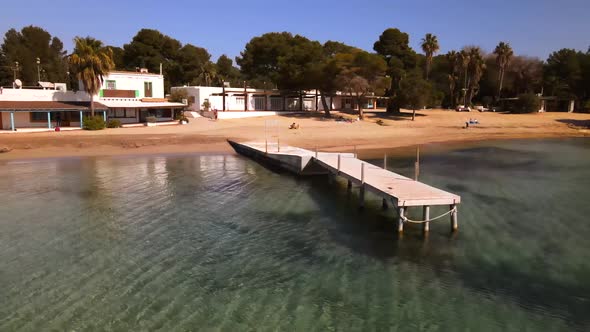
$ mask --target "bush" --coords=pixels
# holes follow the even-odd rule
[[[96,116],[92,117],[85,117],[83,120],[83,129],[88,130],[100,130],[105,129],[106,126],[105,122],[101,116]]]
[[[110,128],[120,128],[122,125],[120,120],[116,119],[110,119],[107,124],[107,127]]]
[[[146,116],[146,121],[149,123],[155,123],[157,122],[157,118],[154,116],[148,116],[147,118]]]
[[[490,96],[486,96],[482,97],[482,100],[483,106],[488,107],[493,103],[493,98]]]
[[[522,94],[518,96],[518,100],[516,100],[515,104],[511,111],[514,113],[531,113],[538,112],[540,108],[541,104],[540,98],[534,94],[529,93],[527,94]]]
[[[184,122],[183,121],[187,123],[189,123],[189,119],[186,117],[181,117],[179,120],[180,123]]]

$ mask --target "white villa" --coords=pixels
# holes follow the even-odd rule
[[[59,118],[62,127],[82,127],[81,119],[90,113],[90,96],[83,91],[83,83],[79,83],[80,91],[67,91],[64,84],[55,83],[39,82],[39,88],[0,88],[0,129],[14,131],[18,128],[52,128],[56,126]],[[174,109],[185,109],[185,104],[168,102],[164,97],[164,75],[148,73],[144,68],[137,72],[112,71],[105,78],[101,89],[95,99],[95,112],[104,117],[105,121],[109,119],[118,119],[124,124],[128,124],[146,122],[147,116],[155,116],[158,121],[172,121],[174,116]]]
[[[205,86],[184,86],[180,87],[173,87],[172,90],[185,89],[189,98],[189,105],[187,109],[193,112],[199,112],[205,115],[203,104],[208,100],[211,110],[217,110],[219,118],[241,117],[267,115],[275,114],[282,112],[323,111],[324,107],[319,92],[315,90],[308,91],[302,95],[296,94],[283,94],[278,90],[271,90],[247,88],[213,87]],[[353,97],[338,91],[334,96],[326,98],[326,103],[331,110],[344,110],[357,108]],[[379,97],[369,95],[367,105],[362,105],[366,109],[374,109],[378,107]],[[250,112],[248,113],[238,113],[236,112]]]

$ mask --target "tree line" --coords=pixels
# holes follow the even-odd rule
[[[318,89],[325,110],[329,116],[328,99],[338,91],[346,92],[354,99],[362,118],[362,105],[370,95],[388,96],[387,111],[398,112],[400,108],[443,107],[478,104],[491,105],[498,103],[501,99],[526,94],[542,94],[575,100],[576,110],[590,109],[590,49],[586,52],[570,49],[562,49],[552,53],[546,61],[514,53],[509,43],[500,42],[490,54],[476,46],[470,46],[440,54],[440,44],[436,35],[430,33],[421,38],[421,54],[409,47],[410,35],[397,29],[391,28],[386,30],[376,39],[371,52],[335,41],[320,42],[286,32],[269,32],[251,39],[234,61],[224,54],[214,62],[205,48],[181,42],[156,30],[143,28],[123,47],[100,45],[109,51],[115,70],[134,70],[141,67],[158,73],[161,65],[165,76],[165,88],[168,92],[171,86],[192,85],[220,86],[225,82],[241,87],[244,83],[251,87],[280,90],[286,94],[301,94],[310,89]],[[77,74],[60,40],[39,27],[29,26],[19,31],[12,29],[6,32],[0,51],[0,85],[10,85],[16,75],[27,85],[35,85],[38,80],[67,82],[75,87]]]

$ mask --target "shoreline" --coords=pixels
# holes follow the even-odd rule
[[[107,152],[102,149],[72,149],[50,148],[37,149],[38,154],[24,156],[20,151],[0,154],[0,162],[37,161],[45,161],[59,159],[65,159],[104,158],[108,157],[121,158],[144,157],[164,156],[211,155],[236,155],[237,153],[232,149],[226,139],[213,145],[197,144],[180,146],[176,145],[167,145],[163,146],[131,149],[125,148],[114,149],[110,147]],[[484,137],[460,139],[444,139],[406,144],[382,145],[357,145],[356,150],[361,159],[369,159],[380,158],[386,153],[392,156],[400,156],[413,155],[417,146],[426,148],[436,146],[446,150],[472,145],[476,145],[490,141],[530,140],[543,139],[557,139],[590,138],[590,135],[566,135],[541,134],[537,135],[501,135]],[[328,146],[317,146],[324,151],[335,152],[351,152],[355,149],[349,145],[330,145]],[[302,147],[312,151],[313,147]]]
[[[537,139],[590,137],[590,130],[584,126],[572,126],[571,123],[590,123],[590,114],[545,113],[525,115],[510,115],[494,113],[480,113],[464,115],[460,113],[436,110],[420,111],[416,121],[392,117],[382,112],[369,113],[365,122],[344,123],[313,116],[275,116],[264,118],[216,121],[202,118],[193,119],[189,125],[116,129],[108,129],[100,132],[74,131],[6,134],[0,135],[0,149],[9,148],[10,152],[0,153],[0,161],[39,160],[47,159],[161,155],[210,154],[235,154],[227,140],[246,141],[264,141],[266,136],[271,142],[278,136],[282,145],[290,145],[312,150],[318,149],[333,152],[350,152],[356,150],[361,158],[381,158],[385,152],[394,155],[393,149],[402,154],[414,146],[453,145],[462,145],[493,140]],[[461,128],[464,118],[475,116],[480,119],[480,125],[467,129]],[[280,123],[275,135],[269,135],[266,127],[269,120]],[[287,130],[287,125],[293,122],[301,123],[302,130]],[[381,119],[386,119],[384,127],[375,123]],[[351,116],[338,113],[334,116]]]

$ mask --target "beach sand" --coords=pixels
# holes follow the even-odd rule
[[[333,119],[326,119],[319,113],[215,121],[205,118],[192,119],[188,125],[108,129],[101,131],[74,131],[0,134],[0,150],[11,150],[0,154],[0,160],[95,156],[106,156],[144,154],[221,153],[234,153],[226,139],[242,141],[264,141],[265,137],[274,142],[279,139],[281,143],[311,149],[317,148],[326,151],[352,151],[356,148],[362,157],[379,156],[383,150],[432,143],[476,141],[495,139],[557,137],[590,137],[590,114],[564,113],[507,114],[470,112],[465,113],[443,110],[420,110],[415,121],[411,121],[411,112],[405,112],[400,117],[382,112],[367,112],[365,121],[346,122],[336,121],[339,116],[355,118],[355,114],[333,113]],[[480,123],[465,129],[465,123],[471,118],[477,119]],[[289,125],[294,122],[301,126],[296,130],[288,130]],[[383,125],[376,124],[378,120],[383,120]]]

